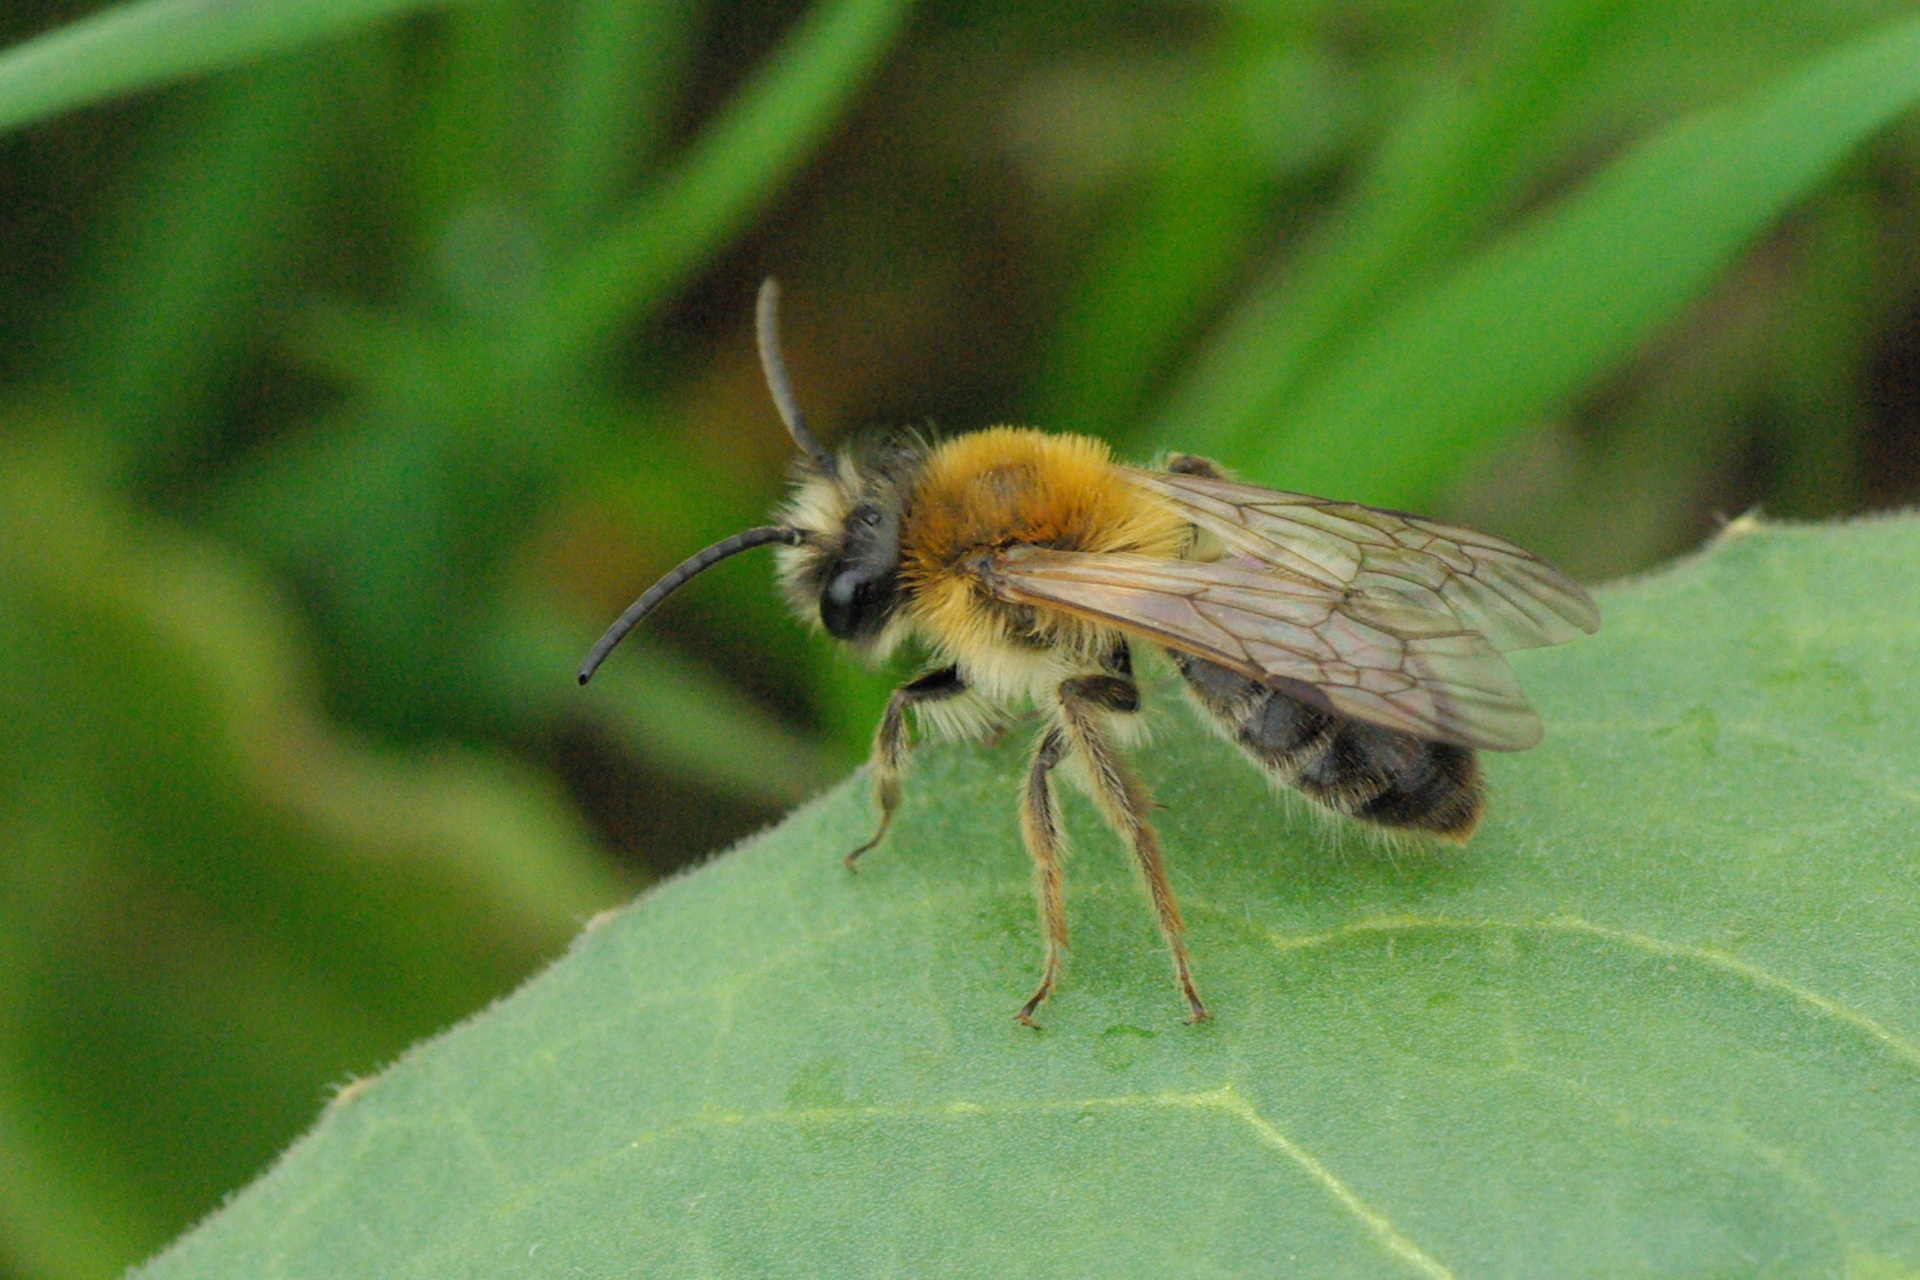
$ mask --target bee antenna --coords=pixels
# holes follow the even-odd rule
[[[774,277],[768,277],[759,288],[756,310],[756,331],[758,350],[770,394],[783,421],[793,439],[823,475],[832,476],[838,471],[834,456],[820,445],[811,432],[793,393],[781,348],[778,321],[779,287]]]
[[[805,535],[801,530],[790,526],[763,526],[741,532],[708,547],[685,560],[644,592],[595,643],[578,672],[578,682],[583,686],[589,681],[610,652],[664,600],[682,585],[716,563],[748,549],[775,542],[791,546],[800,545]]]

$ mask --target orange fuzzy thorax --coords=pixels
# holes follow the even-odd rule
[[[928,458],[916,482],[903,529],[902,583],[910,593],[913,613],[927,635],[943,638],[956,657],[985,658],[985,651],[1017,643],[1007,611],[983,606],[984,588],[967,563],[984,551],[1024,545],[1085,552],[1124,552],[1177,559],[1188,551],[1194,529],[1172,506],[1132,485],[1103,442],[1084,436],[1050,434],[1030,429],[998,427],[958,437],[938,447]],[[1033,620],[1056,641],[1068,638],[1056,632],[1078,628],[1069,618],[1042,616]]]

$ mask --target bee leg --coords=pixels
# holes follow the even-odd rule
[[[1154,805],[1144,789],[1124,766],[1099,723],[1100,712],[1134,713],[1139,707],[1138,689],[1130,679],[1108,675],[1070,678],[1058,688],[1062,717],[1070,742],[1083,759],[1096,801],[1111,825],[1126,840],[1145,879],[1158,924],[1172,958],[1181,991],[1189,1006],[1191,1023],[1206,1021],[1210,1016],[1196,990],[1184,937],[1184,924],[1164,867],[1157,835],[1146,816]]]
[[[1217,463],[1209,459],[1196,455],[1181,453],[1176,453],[1169,456],[1167,463],[1167,471],[1171,473],[1194,475],[1215,479],[1231,479],[1229,473]]]
[[[846,855],[843,860],[849,869],[855,869],[858,858],[879,844],[886,834],[900,800],[900,779],[911,744],[907,733],[906,714],[908,708],[917,704],[944,700],[965,692],[967,687],[955,667],[949,666],[922,675],[895,690],[876,730],[870,760],[881,817],[878,827],[869,840]]]
[[[1035,889],[1041,916],[1045,955],[1040,985],[1015,1016],[1024,1025],[1039,1028],[1032,1015],[1049,996],[1057,980],[1061,955],[1069,941],[1063,894],[1062,844],[1050,774],[1067,753],[1067,739],[1059,728],[1049,728],[1035,749],[1020,809],[1022,836],[1034,863]]]

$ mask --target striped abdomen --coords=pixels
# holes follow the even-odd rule
[[[1226,734],[1272,775],[1319,803],[1349,817],[1390,828],[1419,830],[1453,841],[1470,836],[1482,811],[1482,790],[1474,751],[1346,718],[1203,659],[1168,650],[1195,697]]]

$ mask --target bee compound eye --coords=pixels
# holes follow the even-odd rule
[[[892,578],[890,573],[876,574],[870,567],[841,569],[831,577],[822,593],[819,606],[822,623],[830,635],[842,640],[863,638],[876,632],[885,620],[892,600]]]
[[[836,574],[829,583],[823,596],[823,604],[844,612],[853,608],[862,592],[863,582],[857,571],[848,570]]]
[[[832,577],[824,589],[820,601],[821,619],[828,632],[836,638],[847,639],[854,634],[864,584],[857,571],[843,570]]]

